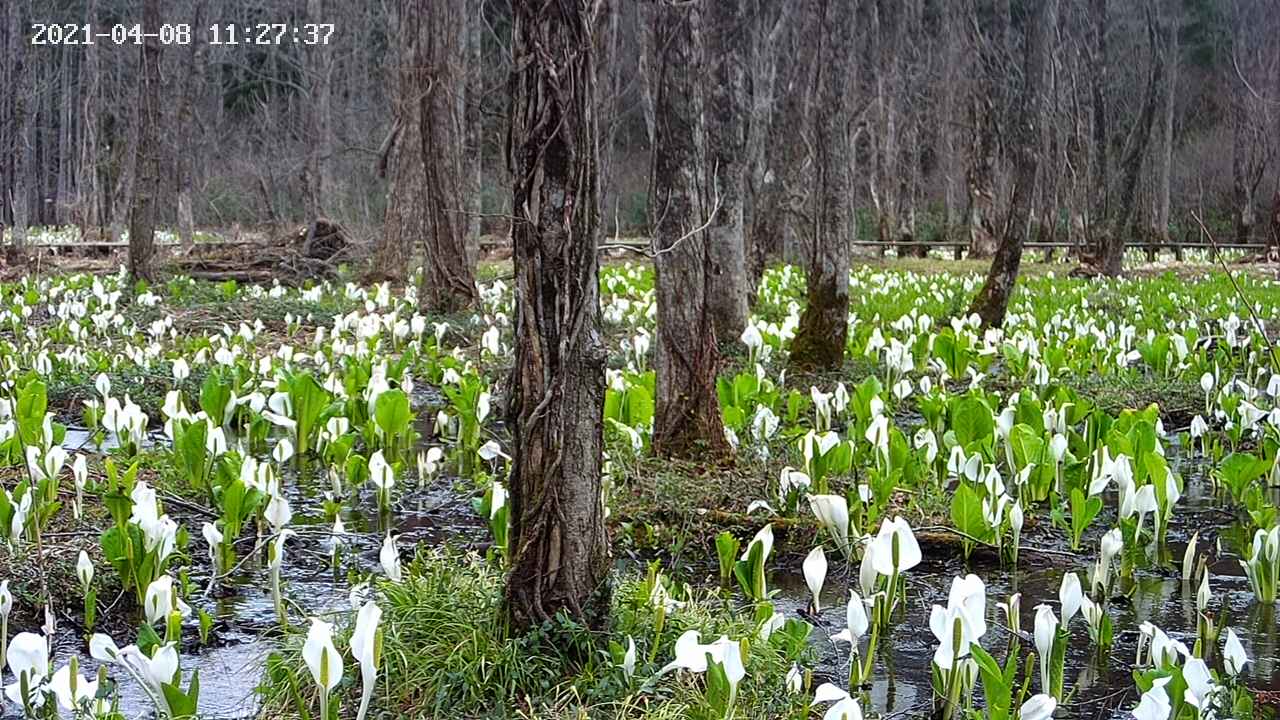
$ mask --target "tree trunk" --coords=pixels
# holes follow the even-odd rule
[[[317,45],[306,46],[306,67],[309,78],[309,93],[307,114],[309,135],[304,173],[305,187],[305,209],[308,225],[308,245],[320,220],[323,216],[332,188],[330,156],[333,152],[335,143],[332,124],[332,93],[334,57],[333,49]],[[310,23],[328,22],[325,16],[326,0],[306,0],[306,15]]]
[[[417,200],[425,205],[424,268],[418,303],[424,312],[448,314],[464,309],[479,300],[465,235],[466,217],[461,210],[467,206],[463,200],[465,147],[462,129],[466,107],[457,99],[465,94],[467,78],[462,60],[463,10],[456,2],[433,3],[423,9],[426,30],[417,34],[422,41],[414,68],[419,77],[414,86],[421,90],[416,96],[420,121],[420,162],[425,167],[423,193]]]
[[[790,365],[804,369],[838,369],[842,367],[848,328],[848,276],[850,265],[851,212],[849,207],[851,152],[850,134],[851,104],[848,97],[855,69],[853,60],[852,21],[856,9],[853,0],[810,0],[810,11],[815,22],[810,28],[810,36],[819,46],[811,69],[816,112],[812,113],[813,176],[812,243],[806,265],[806,305],[791,347]]]
[[[706,188],[714,181],[703,161],[716,162],[718,151],[705,152],[704,144],[717,142],[706,133],[702,79],[705,73],[703,39],[704,10],[698,4],[661,2],[654,13],[654,56],[650,65],[656,75],[652,84],[655,91],[655,139],[650,193],[657,301],[656,385],[657,395],[652,450],[661,457],[694,457],[707,452],[721,456],[728,452],[716,392],[716,376],[720,362],[716,329],[717,311],[716,285],[725,281],[717,275],[714,242],[728,242],[723,225],[719,234],[712,231],[718,220],[715,198],[707,197]]]
[[[76,219],[83,237],[88,237],[90,229],[101,228],[102,214],[100,210],[100,187],[98,177],[98,142],[99,134],[98,107],[100,100],[100,58],[97,43],[84,46],[85,60],[80,111],[81,117],[81,130],[80,155],[77,169],[78,177],[76,184],[78,193]],[[85,22],[91,24],[97,23],[97,0],[89,0],[86,6]]]
[[[1044,77],[1049,63],[1050,47],[1057,22],[1057,0],[1034,0],[1029,12],[1033,14],[1028,26],[1024,48],[1024,69],[1020,103],[1022,116],[1016,126],[1015,182],[1009,218],[1005,225],[1001,243],[993,259],[984,284],[970,308],[970,313],[978,313],[985,327],[999,327],[1003,322],[1018,275],[1034,194],[1041,142],[1041,128],[1044,121]]]
[[[182,244],[189,248],[195,243],[194,193],[195,175],[202,160],[195,109],[196,98],[204,84],[204,72],[206,61],[202,44],[193,42],[187,49],[187,62],[182,71],[181,91],[176,132],[177,141],[182,147],[175,157],[177,179],[176,216],[179,234]],[[196,3],[194,10],[196,27],[203,26],[203,3]]]
[[[966,169],[967,217],[969,240],[968,254],[970,258],[984,258],[994,256],[1001,238],[996,177],[1002,153],[1000,140],[1007,105],[1005,56],[1009,41],[1010,11],[1006,0],[984,0],[975,4],[970,20],[974,37],[977,81],[970,94],[968,114],[970,130],[969,162]]]
[[[1168,30],[1168,46],[1170,50],[1167,77],[1162,93],[1163,113],[1161,132],[1161,145],[1157,157],[1159,165],[1159,171],[1154,228],[1155,234],[1162,246],[1170,245],[1171,199],[1175,113],[1177,81],[1180,62],[1177,23],[1171,20]]]
[[[479,258],[482,229],[483,195],[483,161],[484,117],[482,110],[484,71],[482,52],[482,35],[484,0],[468,0],[468,11],[464,19],[466,48],[465,128],[464,197],[466,201],[465,232],[467,252],[467,267],[474,267]]]
[[[141,66],[138,73],[136,166],[138,175],[129,218],[128,271],[133,280],[155,280],[154,257],[155,253],[154,238],[161,183],[161,167],[160,148],[162,140],[160,123],[161,61],[161,46],[156,31],[150,29],[160,27],[159,0],[143,0],[143,25],[151,35],[145,39],[141,49]]]
[[[1144,158],[1149,144],[1163,74],[1165,50],[1155,26],[1154,9],[1148,8],[1148,30],[1152,60],[1143,103],[1128,145],[1128,151],[1122,159],[1120,167],[1121,173],[1117,210],[1114,220],[1105,236],[1106,241],[1101,266],[1101,273],[1110,277],[1118,277],[1122,270],[1123,260],[1127,239],[1130,235],[1138,183]]]
[[[704,211],[712,214],[706,236],[708,262],[707,303],[716,340],[722,347],[737,341],[746,325],[749,312],[743,201],[745,179],[744,90],[743,14],[738,1],[718,1],[706,5],[707,37],[705,76],[707,148],[704,186],[713,187],[711,205]],[[696,77],[688,85],[689,89],[702,78]]]
[[[1277,189],[1273,196],[1271,207],[1270,231],[1268,256],[1274,256],[1280,259],[1280,189]]]
[[[425,168],[420,153],[421,119],[416,99],[427,90],[416,85],[423,75],[416,64],[420,46],[425,44],[427,27],[420,16],[421,4],[410,0],[400,0],[396,5],[394,37],[399,40],[394,68],[390,74],[393,122],[381,159],[381,169],[389,176],[387,205],[382,232],[374,249],[371,275],[376,278],[401,281],[408,277],[414,244],[426,234],[427,223],[423,195],[425,191]]]
[[[782,231],[781,172],[775,172],[773,166],[784,154],[779,147],[769,141],[775,132],[774,123],[780,114],[775,107],[780,47],[789,14],[767,0],[753,5],[750,45],[751,62],[749,115],[746,120],[745,147],[745,163],[748,169],[747,191],[744,196],[744,227],[746,235],[748,281],[746,294],[750,304],[755,305],[759,284],[768,260],[781,254],[780,236]],[[774,11],[772,15],[763,11],[767,8]]]
[[[1251,133],[1250,102],[1243,82],[1232,77],[1229,81],[1231,88],[1231,102],[1230,109],[1232,140],[1232,188],[1234,231],[1234,241],[1245,245],[1251,242],[1253,230],[1257,220],[1254,198],[1255,185],[1251,177]]]
[[[516,292],[515,357],[510,421],[514,443],[510,487],[512,567],[505,594],[507,613],[515,629],[528,629],[562,612],[594,629],[604,627],[610,607],[608,548],[601,493],[605,349],[600,334],[597,251],[599,236],[598,156],[593,39],[599,4],[588,0],[514,0],[513,5],[513,66],[510,82],[509,164],[513,175],[513,242]]]
[[[11,70],[15,91],[12,95],[12,122],[8,124],[13,144],[11,157],[5,160],[12,163],[12,184],[6,197],[0,199],[0,205],[8,205],[11,210],[12,223],[11,244],[5,248],[6,259],[10,265],[25,262],[30,203],[29,180],[35,171],[33,132],[35,114],[31,104],[35,77],[28,66],[32,56],[24,40],[19,10],[16,6],[9,9],[9,25],[5,30],[9,38],[13,66]]]
[[[1089,225],[1090,239],[1100,257],[1105,254],[1105,248],[1109,246],[1108,233],[1108,222],[1110,207],[1108,133],[1107,90],[1109,67],[1107,34],[1108,26],[1108,0],[1090,0],[1089,11],[1094,23],[1094,44],[1092,61],[1090,65],[1090,94],[1092,106],[1092,154],[1090,160],[1090,180]]]

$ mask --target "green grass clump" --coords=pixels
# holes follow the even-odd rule
[[[657,612],[650,600],[651,581],[635,572],[625,573],[615,586],[611,629],[595,633],[562,617],[524,635],[508,635],[502,603],[503,575],[498,567],[475,554],[423,549],[407,568],[402,583],[377,582],[377,600],[384,613],[382,662],[371,717],[424,718],[619,718],[648,720],[711,717],[702,697],[703,676],[674,672],[659,676],[660,669],[672,659],[675,640],[688,629],[699,629],[703,643],[723,635],[748,641],[747,674],[739,687],[735,718],[803,717],[808,695],[787,693],[783,682],[792,662],[805,659],[810,650],[777,635],[767,643],[760,640],[754,607],[739,608],[716,594],[665,584],[680,604],[666,615],[653,652]],[[317,690],[300,657],[303,634],[298,632],[270,659],[263,683],[264,717],[302,717],[299,706],[314,714]],[[353,712],[360,700],[359,672],[348,653],[344,680],[334,691],[343,713]],[[629,636],[638,648],[635,675],[628,680],[619,664]],[[336,645],[347,654],[350,627],[344,628]]]

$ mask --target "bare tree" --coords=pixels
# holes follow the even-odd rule
[[[1014,129],[1016,150],[1014,188],[1009,216],[1004,224],[1001,242],[989,268],[985,283],[971,305],[970,312],[977,313],[986,327],[999,327],[1003,322],[1018,275],[1030,218],[1041,148],[1041,128],[1045,113],[1045,78],[1057,21],[1057,0],[1033,0],[1024,8],[1028,14],[1020,98],[1021,112]]]
[[[706,450],[718,456],[728,453],[716,391],[716,375],[720,363],[716,327],[716,284],[736,281],[717,274],[715,243],[741,242],[740,228],[716,224],[724,208],[723,185],[711,176],[722,169],[705,166],[719,159],[721,152],[707,152],[708,140],[704,89],[706,10],[701,4],[660,0],[654,13],[652,72],[655,101],[655,137],[650,191],[658,315],[655,361],[657,391],[653,449],[660,456],[691,457]]]
[[[137,100],[137,125],[136,164],[138,177],[129,217],[129,247],[128,268],[131,278],[151,281],[155,279],[155,234],[161,187],[161,110],[160,105],[161,83],[161,46],[158,35],[161,19],[159,0],[144,0],[142,24],[147,30],[147,36],[141,46],[141,70],[138,75]]]
[[[852,156],[850,136],[850,82],[854,74],[852,27],[856,3],[851,0],[810,0],[806,4],[809,22],[808,31],[817,48],[809,69],[816,106],[823,110],[811,114],[810,145],[813,150],[813,178],[810,236],[811,243],[806,261],[806,305],[791,347],[790,364],[800,368],[837,369],[842,366],[848,329],[848,281],[852,219],[848,198],[851,188],[849,173]]]
[[[511,410],[514,455],[510,479],[512,565],[505,594],[508,615],[517,630],[539,624],[562,612],[595,629],[603,626],[609,612],[608,552],[601,491],[605,348],[601,341],[597,254],[600,233],[594,37],[602,7],[600,0],[514,0],[513,5],[513,60],[510,87],[509,165],[513,175],[513,233],[516,297],[515,344]]]

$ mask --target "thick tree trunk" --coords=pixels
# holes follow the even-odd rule
[[[1044,118],[1044,79],[1057,20],[1057,0],[1033,0],[1024,50],[1023,86],[1021,92],[1021,117],[1016,126],[1015,182],[1009,218],[1004,227],[1003,237],[989,269],[984,285],[973,302],[969,312],[979,314],[985,327],[999,327],[1003,322],[1018,275],[1034,194],[1041,141],[1040,133]]]
[[[747,322],[749,308],[744,223],[745,158],[744,89],[743,15],[739,2],[711,2],[705,7],[707,39],[705,72],[706,120],[707,137],[705,183],[713,188],[712,206],[705,211],[712,213],[706,236],[709,276],[707,301],[716,340],[723,346],[737,341]]]
[[[419,306],[424,312],[453,313],[479,300],[465,235],[466,225],[463,172],[465,151],[462,127],[466,108],[457,98],[465,94],[466,82],[465,66],[461,60],[464,21],[462,8],[456,3],[427,3],[424,12],[427,27],[414,70],[421,74],[415,86],[423,91],[416,96],[420,117],[420,162],[425,167],[423,196],[417,199],[425,205],[424,270],[419,295]]]
[[[516,0],[513,4],[513,67],[510,83],[510,166],[513,176],[513,237],[516,293],[515,358],[510,419],[514,443],[510,486],[512,567],[506,590],[507,613],[515,628],[526,630],[563,612],[592,628],[603,628],[610,608],[608,547],[601,496],[602,441],[606,351],[600,335],[597,252],[599,232],[598,146],[596,121],[594,36],[598,3],[587,0]]]
[[[848,328],[848,277],[850,266],[851,213],[849,204],[851,153],[850,133],[851,105],[848,97],[855,68],[853,60],[852,22],[856,9],[853,0],[809,0],[810,12],[815,22],[810,28],[818,49],[811,69],[816,108],[821,110],[812,114],[814,172],[812,245],[806,265],[807,284],[806,305],[791,347],[790,365],[804,369],[838,369],[842,367]]]
[[[150,29],[160,27],[159,0],[143,0],[143,25],[151,35],[145,39],[141,49],[141,66],[138,74],[136,166],[138,177],[129,217],[128,271],[133,280],[155,280],[154,256],[155,252],[154,239],[161,186],[161,167],[160,148],[162,143],[160,122],[161,62],[161,45],[155,31]]]
[[[1111,277],[1118,277],[1122,270],[1126,242],[1130,234],[1142,165],[1149,143],[1163,75],[1165,51],[1154,23],[1154,10],[1148,14],[1148,32],[1151,50],[1151,66],[1143,103],[1129,142],[1128,151],[1122,159],[1120,167],[1121,173],[1117,210],[1111,227],[1107,233],[1101,267],[1102,274]]]
[[[719,235],[711,230],[717,222],[715,199],[706,196],[712,169],[703,165],[719,156],[716,151],[707,153],[703,143],[716,141],[707,137],[702,79],[705,72],[703,39],[705,12],[698,4],[661,2],[654,15],[654,44],[655,136],[652,177],[650,190],[658,317],[655,367],[657,391],[653,441],[654,453],[668,457],[694,457],[707,452],[718,456],[728,452],[716,391],[716,376],[720,362],[716,333],[717,307],[716,286],[726,280],[717,273],[713,243],[729,241],[722,225]],[[735,339],[742,331],[725,328]]]

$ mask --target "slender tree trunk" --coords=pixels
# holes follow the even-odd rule
[[[100,101],[100,58],[97,43],[84,46],[85,61],[80,111],[82,128],[78,169],[79,177],[76,184],[78,193],[77,206],[77,222],[84,237],[88,238],[90,229],[101,227],[102,215],[100,209],[101,195],[98,177],[98,141],[99,133],[98,108]],[[85,21],[93,25],[97,22],[97,0],[89,0],[86,6]]]
[[[1101,257],[1109,243],[1110,177],[1108,144],[1109,140],[1107,97],[1109,68],[1108,45],[1108,0],[1089,0],[1093,22],[1094,44],[1092,61],[1090,65],[1090,94],[1092,106],[1092,154],[1090,160],[1090,196],[1088,225],[1092,243]]]
[[[716,328],[716,284],[726,280],[717,276],[713,243],[729,241],[724,232],[717,234],[709,228],[717,226],[715,198],[707,197],[706,187],[713,182],[703,161],[714,162],[719,152],[705,152],[707,139],[702,78],[705,72],[703,38],[705,17],[702,5],[661,1],[654,15],[654,41],[655,137],[650,196],[657,298],[656,397],[653,449],[660,456],[692,457],[708,452],[719,456],[728,453],[716,391],[716,374],[720,366]]]
[[[600,234],[594,38],[599,3],[589,0],[514,0],[513,5],[513,66],[510,82],[509,162],[513,178],[513,238],[516,293],[515,357],[510,417],[514,446],[510,485],[512,567],[505,594],[508,615],[516,629],[531,628],[562,612],[594,629],[604,627],[610,606],[608,546],[601,495],[602,441],[606,351],[600,335],[597,248]]]
[[[151,35],[145,39],[141,49],[141,66],[138,74],[137,109],[138,140],[136,145],[138,178],[129,218],[129,247],[128,268],[132,279],[151,281],[155,279],[154,257],[155,253],[154,238],[161,183],[161,170],[160,145],[162,141],[160,124],[161,60],[161,46],[155,29],[160,27],[159,0],[143,0],[143,25]]]
[[[777,84],[780,46],[790,13],[781,10],[769,0],[757,0],[752,6],[752,19],[750,39],[750,94],[745,136],[745,162],[747,169],[747,188],[744,198],[744,227],[746,238],[748,279],[746,292],[749,303],[753,305],[757,299],[759,284],[769,258],[780,255],[781,211],[781,173],[773,172],[772,164],[783,154],[769,141],[774,132],[774,123],[779,113],[776,108]]]
[[[966,169],[967,219],[969,238],[969,258],[985,258],[994,255],[1000,241],[997,180],[997,170],[1002,156],[1000,140],[1008,94],[1005,90],[1005,53],[1008,46],[1010,15],[1007,0],[981,0],[975,4],[971,21],[974,36],[977,82],[970,93],[968,113],[970,130],[969,162]]]
[[[1049,63],[1050,47],[1057,23],[1057,0],[1032,0],[1024,52],[1023,84],[1020,101],[1021,117],[1016,126],[1015,182],[1009,218],[1004,227],[1003,237],[989,269],[986,280],[970,308],[970,313],[977,313],[988,328],[1002,325],[1018,275],[1033,202],[1041,142],[1040,130],[1044,120],[1044,77]]]
[[[1167,78],[1162,91],[1163,115],[1161,129],[1161,146],[1157,155],[1159,170],[1154,230],[1161,245],[1168,246],[1170,242],[1171,198],[1174,134],[1177,83],[1180,60],[1177,23],[1171,20],[1167,31],[1169,52]]]
[[[1117,209],[1111,229],[1106,234],[1106,243],[1100,271],[1111,278],[1121,274],[1126,241],[1130,234],[1142,164],[1149,144],[1164,68],[1165,51],[1155,25],[1154,9],[1148,7],[1148,30],[1152,59],[1144,99],[1125,155],[1122,159],[1120,167],[1121,173]]]
[[[1255,185],[1251,178],[1250,137],[1252,133],[1248,92],[1243,83],[1235,78],[1229,80],[1231,88],[1232,180],[1232,195],[1234,207],[1234,238],[1237,243],[1246,244],[1251,242],[1253,230],[1257,220],[1254,198]]]
[[[749,310],[744,219],[745,164],[744,105],[745,101],[743,35],[744,16],[739,0],[711,2],[705,7],[706,21],[705,87],[707,143],[704,187],[712,187],[710,224],[706,236],[709,278],[707,285],[707,301],[716,340],[723,346],[736,342],[746,325]]]
[[[851,152],[850,134],[851,104],[848,97],[855,68],[851,26],[856,9],[854,0],[809,0],[810,13],[816,21],[810,28],[818,48],[812,70],[815,105],[820,111],[812,114],[814,171],[812,245],[806,268],[806,305],[791,347],[790,365],[798,368],[821,369],[838,369],[842,367],[848,328],[848,277],[850,266],[851,213],[849,207]]]
[[[315,45],[306,47],[306,66],[309,76],[309,100],[307,112],[309,136],[305,173],[305,209],[308,225],[307,242],[308,246],[319,221],[323,218],[332,190],[332,182],[330,157],[334,150],[335,143],[332,119],[332,95],[334,54],[331,48]],[[311,23],[326,23],[326,0],[307,0],[306,15]]]
[[[484,78],[484,69],[482,53],[482,31],[485,0],[468,0],[468,11],[464,19],[466,46],[465,128],[466,150],[464,166],[466,213],[466,237],[468,260],[468,267],[474,267],[479,258],[482,229],[483,195],[483,183],[484,119],[482,109]]]
[[[428,28],[421,16],[422,5],[414,0],[398,0],[395,6],[394,35],[398,40],[394,70],[390,72],[393,123],[381,161],[381,168],[389,176],[387,205],[382,233],[377,240],[372,259],[372,277],[403,281],[408,276],[414,245],[426,235],[425,168],[420,151],[421,119],[417,99],[428,90],[418,84],[426,76],[417,65],[420,48],[428,42],[426,35]]]
[[[418,198],[425,206],[426,226],[424,236],[424,271],[419,296],[420,307],[426,312],[451,313],[469,306],[479,300],[465,235],[467,221],[463,212],[464,164],[463,125],[466,107],[457,99],[465,93],[467,80],[462,55],[463,8],[456,3],[428,3],[425,9],[426,32],[415,71],[424,74],[415,86],[425,91],[416,96],[420,115],[420,161],[425,169],[424,197]]]

